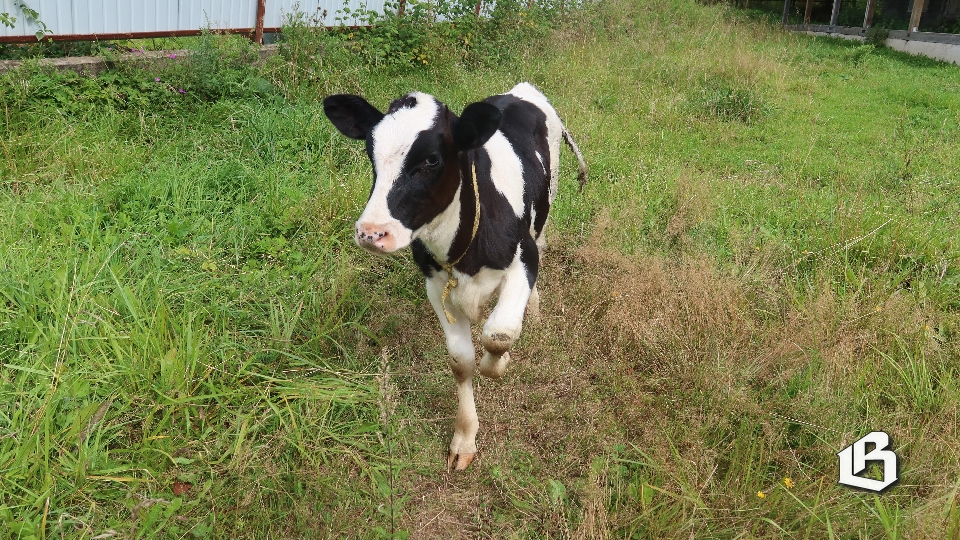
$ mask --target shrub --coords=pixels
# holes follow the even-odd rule
[[[867,30],[865,38],[865,44],[872,45],[875,47],[884,47],[889,34],[889,29],[873,26]]]
[[[326,13],[313,14],[295,13],[289,17],[282,35],[281,51],[287,60],[304,61],[349,62],[356,58],[365,64],[395,71],[416,68],[421,69],[449,62],[456,62],[477,65],[500,62],[528,48],[531,42],[555,24],[560,15],[577,6],[575,2],[567,4],[549,2],[532,5],[520,0],[500,0],[491,7],[482,5],[481,17],[476,16],[476,2],[472,0],[406,0],[402,16],[398,14],[400,6],[398,2],[388,2],[383,12],[345,7],[337,11],[334,18],[340,25],[331,30],[318,28]],[[366,26],[359,28],[349,26],[357,23]],[[324,56],[323,61],[315,57],[320,53]]]

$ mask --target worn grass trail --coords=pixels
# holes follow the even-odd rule
[[[15,75],[4,101],[0,161],[0,526],[10,538],[170,537],[410,538],[942,538],[960,534],[958,283],[960,69],[943,64],[847,43],[790,35],[721,7],[638,1],[607,2],[568,17],[549,33],[496,62],[465,63],[441,56],[423,70],[382,71],[333,52],[327,35],[297,34],[283,54],[258,72],[277,90],[190,106],[89,108],[80,113],[39,105],[29,96],[56,85],[34,73]],[[575,164],[567,153],[540,280],[543,321],[526,325],[506,378],[477,383],[481,454],[469,471],[451,476],[442,468],[456,402],[442,339],[411,260],[364,255],[349,236],[369,190],[369,166],[361,145],[343,139],[324,118],[318,99],[332,92],[360,92],[380,107],[412,88],[431,93],[455,108],[507,88],[528,79],[549,95],[590,162],[592,180],[581,194],[575,188]],[[878,497],[836,485],[836,452],[872,429],[890,433],[901,459],[899,485]],[[308,54],[318,39],[328,54]]]

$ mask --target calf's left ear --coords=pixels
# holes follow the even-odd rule
[[[475,102],[466,107],[453,128],[453,137],[460,151],[472,149],[481,146],[498,130],[501,120],[501,114],[499,109],[493,105],[485,102]]]

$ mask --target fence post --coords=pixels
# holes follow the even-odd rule
[[[870,28],[874,15],[876,0],[867,0],[867,4],[865,14],[863,26],[864,30]]]
[[[831,26],[836,26],[837,24],[839,13],[841,0],[834,0],[830,23]]]
[[[812,0],[806,0],[806,3],[804,17],[804,24],[806,25],[810,24],[811,17],[812,11]]]
[[[263,40],[263,34],[265,11],[265,0],[258,0],[257,4],[256,19],[253,40],[256,44],[262,44]]]
[[[918,31],[919,24],[924,4],[924,0],[914,0],[913,5],[912,12],[908,29],[909,32],[914,32]]]
[[[400,0],[397,15],[398,17],[402,17],[404,14],[405,10],[405,6],[406,0]]]
[[[482,0],[478,0],[476,6],[475,10],[475,14],[478,18],[479,17],[481,10],[482,4]]]
[[[782,26],[786,26],[788,21],[788,17],[791,6],[791,0],[784,0],[784,6],[782,20]]]

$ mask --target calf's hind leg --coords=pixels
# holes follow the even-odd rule
[[[458,408],[454,428],[454,434],[450,445],[447,463],[448,469],[465,470],[474,459],[477,453],[476,438],[479,427],[479,422],[475,406],[472,380],[476,369],[476,356],[471,334],[470,323],[466,315],[449,301],[446,308],[457,321],[452,324],[447,320],[441,299],[444,286],[446,282],[445,274],[439,274],[427,279],[426,286],[429,299],[438,317],[445,336],[449,354],[448,361],[457,384]]]

